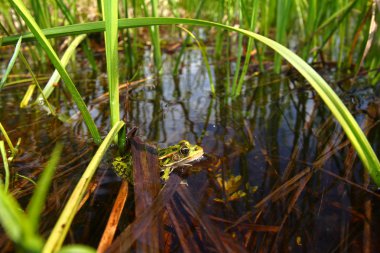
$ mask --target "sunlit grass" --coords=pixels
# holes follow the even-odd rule
[[[7,68],[1,80],[0,81],[0,91],[4,86],[9,75],[14,65],[20,50],[22,39],[22,37],[20,37],[17,43],[13,54],[7,66]]]
[[[50,158],[37,183],[32,197],[25,212],[14,197],[7,193],[7,185],[0,184],[0,222],[3,228],[9,237],[14,243],[17,248],[18,252],[26,252],[37,253],[42,251],[44,245],[44,241],[42,237],[39,233],[39,225],[42,211],[45,205],[47,194],[51,184],[53,175],[60,159],[63,147],[63,144],[57,144],[52,153]],[[64,248],[63,247],[61,252],[85,252],[92,253],[96,251],[86,246],[76,245],[69,245]],[[0,150],[3,150],[3,141],[0,141]]]
[[[66,70],[62,65],[56,53],[42,31],[33,18],[27,8],[22,1],[18,0],[12,0],[12,4],[19,14],[23,19],[36,38],[55,67],[60,74],[65,84],[78,108],[81,113],[86,124],[93,138],[95,143],[100,143],[101,139],[99,133],[95,124],[81,96],[75,86],[72,80]]]
[[[43,208],[52,177],[59,160],[63,145],[60,144],[53,150],[51,158],[48,163],[37,184],[36,189],[31,200],[30,200],[27,211],[25,214],[16,200],[12,196],[7,193],[5,188],[0,187],[0,221],[7,234],[18,247],[21,250],[25,252],[40,252],[43,245],[43,241],[38,231],[41,212]]]
[[[86,35],[81,35],[79,36],[78,36],[71,42],[60,60],[62,67],[66,67],[70,59],[73,55],[74,54],[76,49],[79,45],[86,37]],[[59,71],[55,70],[47,83],[44,87],[43,91],[43,95],[47,98],[49,98],[54,89],[54,84],[58,83],[61,77],[60,78]],[[40,103],[43,99],[42,95],[39,95],[36,101],[36,102]]]
[[[4,171],[3,173],[4,177],[4,188],[5,192],[7,192],[9,188],[10,180],[10,174],[8,160],[4,143],[5,142],[1,140],[0,143],[0,153],[3,161]]]
[[[114,126],[108,134],[100,146],[78,182],[69,199],[66,204],[47,241],[42,252],[56,252],[60,249],[77,211],[80,203],[87,190],[92,178],[96,171],[101,160],[117,134],[124,124],[121,120],[114,125]]]
[[[107,71],[108,85],[110,97],[111,126],[113,126],[120,120],[119,103],[119,80],[118,39],[118,6],[117,1],[112,1],[102,0],[103,14],[103,20],[105,20],[105,45],[106,53]],[[117,136],[115,140],[117,143]]]

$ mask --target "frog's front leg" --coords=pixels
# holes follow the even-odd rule
[[[161,176],[161,180],[162,179],[166,182],[169,178],[170,175],[174,169],[173,167],[167,167],[162,170],[163,171],[163,175]]]

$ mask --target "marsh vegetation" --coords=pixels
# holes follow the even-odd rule
[[[0,247],[3,252],[160,252],[377,252],[380,221],[375,211],[380,206],[380,135],[380,43],[377,30],[380,2],[359,0],[317,1],[288,0],[192,1],[125,0],[119,1],[56,0],[31,1],[11,0],[0,2],[0,224]]]

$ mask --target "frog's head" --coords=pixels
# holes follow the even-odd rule
[[[188,165],[192,162],[202,157],[204,153],[203,148],[197,145],[192,145],[186,140],[181,140],[178,144],[159,150],[159,159],[161,167],[169,167],[174,168]]]

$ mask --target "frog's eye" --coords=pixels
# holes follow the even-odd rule
[[[190,150],[188,150],[190,149],[186,147],[182,147],[180,150],[180,153],[183,155],[188,155]]]

